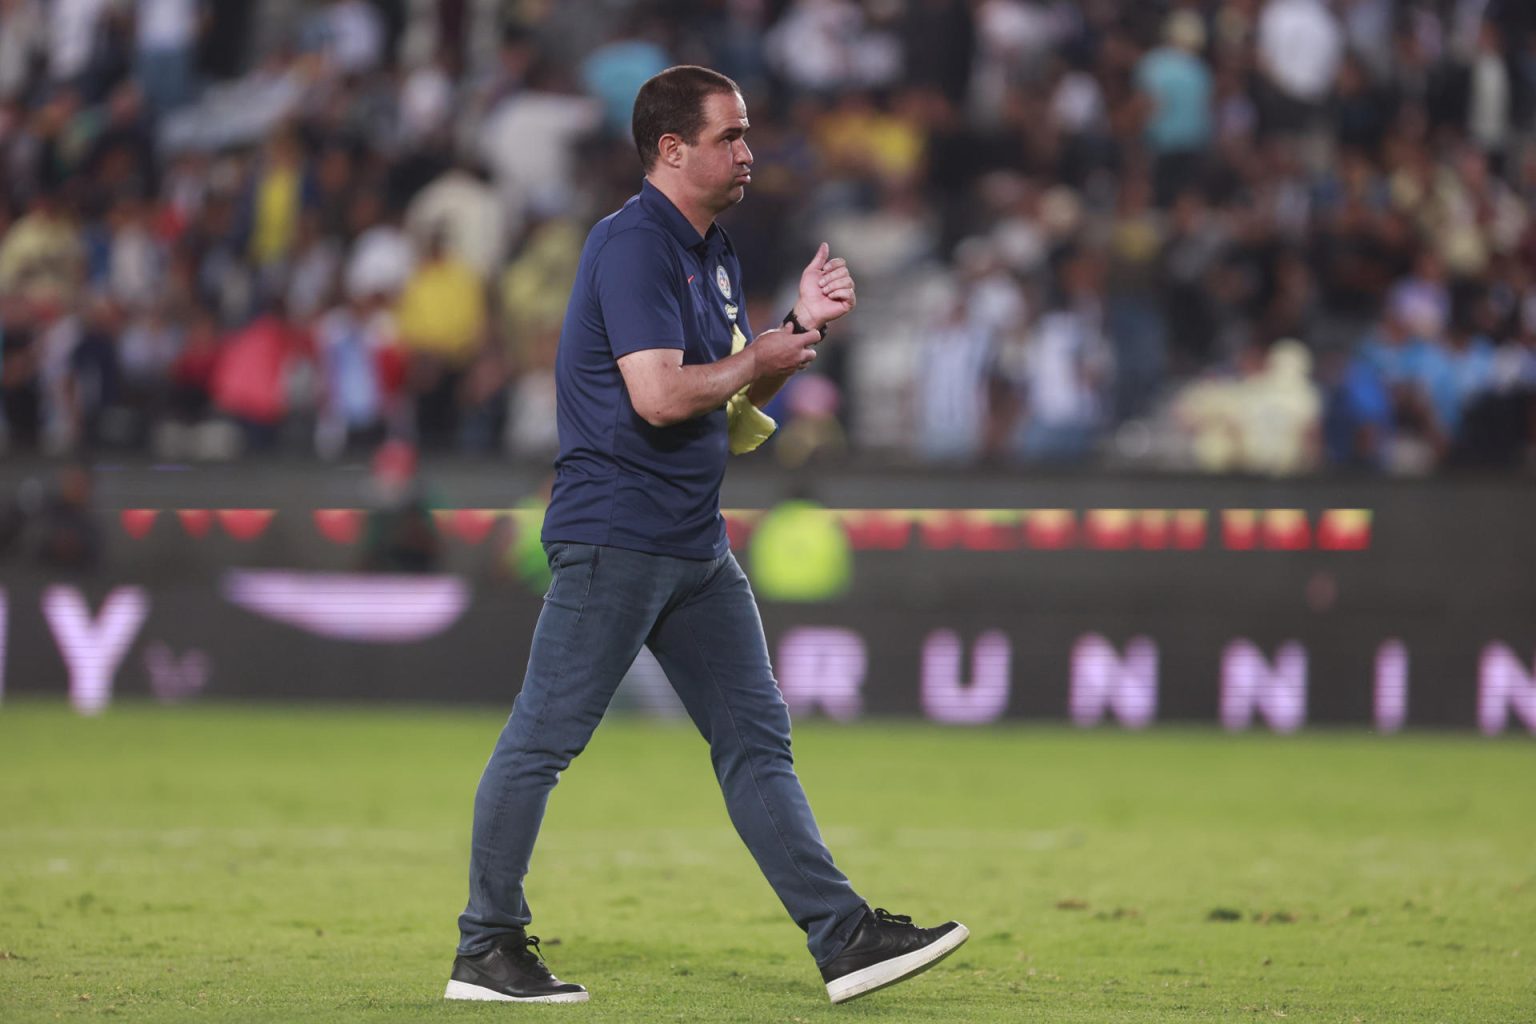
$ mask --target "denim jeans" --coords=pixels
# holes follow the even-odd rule
[[[643,645],[649,646],[706,741],[733,825],[792,918],[807,933],[810,952],[821,965],[839,953],[867,909],[825,847],[792,764],[789,714],[773,676],[761,623],[748,581],[730,553],[713,560],[690,560],[577,543],[555,543],[547,546],[553,577],[535,632],[525,681],[479,783],[475,801],[468,907],[460,918],[460,954],[482,953],[496,938],[532,921],[523,883],[549,795],[563,769],[585,748],[626,671]]]

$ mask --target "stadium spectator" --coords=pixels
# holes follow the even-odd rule
[[[46,24],[44,8],[40,0],[3,0],[0,4],[0,100],[13,100],[28,89],[35,57],[42,45]]]
[[[1389,468],[1412,473],[1425,472],[1449,447],[1450,435],[1447,417],[1456,400],[1453,367],[1441,339],[1446,326],[1442,309],[1425,292],[1399,291],[1378,327],[1363,339],[1356,354],[1389,397],[1392,413],[1391,442],[1383,453]]]
[[[633,23],[623,27],[609,40],[589,54],[581,64],[580,73],[584,89],[603,103],[603,129],[611,136],[623,140],[627,139],[636,94],[644,82],[672,64],[661,41],[665,34],[655,14],[646,14],[642,8],[633,18]]]
[[[525,204],[534,215],[542,217],[568,214],[576,203],[575,183],[579,180],[575,145],[602,124],[603,110],[601,102],[579,94],[563,75],[548,65],[536,64],[529,72],[527,84],[498,105],[484,121],[480,140],[481,154],[493,173],[498,189],[508,204]]]
[[[830,94],[845,86],[869,84],[860,80],[861,51],[871,42],[865,34],[864,16],[859,5],[842,0],[794,0],[782,17],[770,30],[764,44],[765,54],[770,65],[790,87],[808,94]]]
[[[69,463],[55,474],[51,487],[35,479],[25,481],[15,496],[0,506],[0,558],[15,548],[22,548],[27,556],[46,568],[57,571],[88,572],[96,567],[100,559],[103,538],[94,510],[93,483],[89,470],[83,465]]]
[[[542,362],[538,350],[547,336],[558,334],[564,315],[564,300],[576,276],[583,236],[576,224],[566,219],[547,220],[532,228],[520,253],[507,267],[499,283],[502,339],[515,366],[532,366]]]
[[[109,296],[97,294],[88,301],[76,337],[70,342],[67,385],[64,393],[67,406],[69,447],[82,446],[89,451],[105,441],[121,439],[107,437],[108,419],[117,409],[122,390],[122,369],[118,343],[120,310]]]
[[[1016,455],[1031,461],[1066,462],[1077,460],[1090,450],[1104,426],[1114,367],[1112,351],[1103,333],[1102,260],[1097,253],[1075,250],[1061,255],[1057,272],[1056,300],[1039,320],[1023,347],[1021,359],[1013,367],[1022,396],[1022,412],[1014,439]]]
[[[1343,30],[1323,0],[1267,0],[1259,18],[1256,39],[1258,63],[1271,89],[1264,102],[1268,129],[1283,133],[1295,133],[1313,128],[1313,120],[1332,90],[1344,52]]]
[[[1496,24],[1485,21],[1478,26],[1475,54],[1470,62],[1468,92],[1467,123],[1469,138],[1487,154],[1503,154],[1509,139],[1512,110],[1512,91],[1508,63],[1499,28]]]
[[[1321,455],[1323,432],[1323,397],[1311,378],[1311,354],[1295,339],[1284,339],[1266,349],[1253,344],[1238,354],[1234,374],[1215,374],[1188,385],[1174,399],[1175,414],[1195,467],[1206,472],[1242,472],[1272,476],[1292,475],[1315,468]],[[1337,427],[1345,444],[1353,440],[1342,423]]]
[[[943,315],[928,327],[919,357],[925,369],[917,396],[919,450],[925,459],[938,463],[975,461],[983,452],[989,417],[989,379],[997,359],[998,338],[989,325],[970,315],[966,293],[952,294]]]
[[[166,416],[169,411],[173,366],[185,343],[184,333],[164,302],[157,302],[142,310],[128,315],[118,345],[118,360],[120,366],[124,423],[122,440],[131,445],[141,447],[148,442],[151,426]]]
[[[1165,32],[1166,43],[1143,57],[1136,67],[1136,85],[1148,104],[1144,133],[1154,159],[1158,195],[1166,200],[1199,177],[1200,163],[1212,137],[1212,77],[1199,55],[1205,46],[1205,29],[1198,13],[1183,9],[1170,16]]]
[[[806,373],[797,376],[785,389],[783,405],[769,407],[775,418],[781,422],[781,430],[775,435],[773,453],[780,465],[788,469],[799,469],[809,464],[837,460],[846,455],[846,433],[838,417],[841,400],[838,386],[827,374]]]
[[[8,449],[35,450],[39,444],[41,419],[41,395],[39,373],[39,351],[35,323],[23,300],[16,296],[0,296],[0,413],[3,417],[3,439]]]
[[[249,212],[249,259],[269,288],[290,256],[297,237],[300,218],[310,199],[311,182],[308,175],[300,142],[292,133],[280,132],[269,141],[260,166],[256,169],[245,203]]]
[[[402,440],[392,440],[380,446],[374,454],[370,481],[371,503],[361,549],[361,568],[369,572],[418,574],[435,571],[441,559],[442,541],[433,516],[432,500],[418,473],[419,460],[416,450]]]
[[[48,37],[48,70],[52,82],[63,85],[80,85],[86,76],[95,50],[98,26],[109,10],[110,0],[51,0],[45,7],[49,16]]]
[[[1161,391],[1168,359],[1166,316],[1158,301],[1158,286],[1165,235],[1164,219],[1154,210],[1152,184],[1143,172],[1126,175],[1118,196],[1116,213],[1109,229],[1105,326],[1113,348],[1116,371],[1113,413],[1119,421],[1146,416]]]
[[[1446,417],[1451,435],[1459,441],[1463,437],[1462,421],[1468,411],[1485,395],[1496,389],[1496,351],[1490,339],[1465,322],[1457,322],[1449,334],[1448,356],[1450,361],[1449,384],[1448,391],[1452,401],[1446,411]]]
[[[479,168],[467,162],[460,162],[446,171],[418,193],[407,209],[405,221],[407,231],[417,238],[427,238],[437,231],[441,231],[452,254],[475,271],[483,285],[492,280],[495,273],[503,264],[508,234],[521,234],[521,210],[508,210]]]
[[[286,303],[293,316],[301,322],[307,322],[322,312],[339,291],[343,252],[340,239],[324,232],[322,210],[310,208],[301,213],[292,252],[284,267],[287,280]]]
[[[309,28],[331,68],[343,76],[358,76],[373,70],[384,61],[385,25],[379,10],[366,0],[331,0],[328,4],[315,14]]]
[[[400,425],[396,409],[403,380],[404,353],[399,348],[392,314],[373,299],[352,298],[318,318],[314,328],[316,355],[321,377],[321,392],[316,425],[316,450],[322,457],[334,458],[348,450],[374,446],[381,442],[390,424]]]
[[[355,237],[344,272],[346,292],[351,297],[383,296],[393,298],[399,295],[416,267],[416,253],[410,238],[400,225],[398,215],[384,206],[379,196],[365,192],[353,200],[350,216],[350,227]]]
[[[150,107],[157,114],[169,113],[191,101],[195,88],[195,49],[201,0],[138,0],[136,29],[137,73]]]
[[[445,234],[438,229],[429,240],[423,260],[402,289],[397,311],[398,331],[409,358],[410,387],[415,398],[417,430],[425,446],[446,447],[453,442],[459,425],[461,406],[466,403],[460,389],[484,348],[487,320],[483,286],[473,268],[449,251]]]
[[[221,342],[214,317],[204,309],[192,313],[182,345],[169,366],[169,404],[172,422],[184,426],[194,426],[203,423],[212,409],[213,376],[221,354]]]
[[[835,175],[876,188],[883,186],[905,188],[914,184],[924,156],[924,139],[920,120],[909,104],[903,109],[877,103],[872,93],[861,90],[846,91],[817,121],[813,130],[813,140],[824,167]]]
[[[409,71],[402,80],[398,100],[400,142],[407,147],[435,144],[440,141],[447,127],[452,111],[454,88],[446,62],[442,59],[423,63]]]
[[[34,196],[28,213],[11,224],[0,243],[0,293],[16,295],[33,307],[58,308],[72,301],[81,283],[84,272],[84,250],[78,226],[56,194],[41,191]]]
[[[1293,339],[1284,339],[1272,345],[1264,355],[1263,370],[1249,379],[1239,394],[1237,428],[1241,468],[1248,472],[1276,476],[1293,475],[1316,467],[1319,458],[1322,399],[1311,379],[1312,358],[1306,347]]]
[[[211,374],[210,393],[214,406],[240,426],[247,451],[269,450],[277,444],[286,415],[304,410],[304,396],[296,385],[305,376],[305,367],[310,359],[310,342],[304,331],[290,321],[281,301],[273,301],[268,311],[226,341]]]
[[[1336,465],[1358,469],[1378,469],[1383,467],[1393,438],[1394,422],[1392,399],[1384,379],[1368,360],[1359,355],[1344,359],[1337,353],[1331,358],[1338,368],[1331,374],[1323,430],[1329,460]]]
[[[135,196],[127,196],[113,208],[107,227],[110,233],[105,240],[105,261],[99,272],[92,273],[91,286],[103,289],[122,305],[131,310],[142,310],[156,303],[163,293],[165,251],[150,222],[150,213],[144,203]]]

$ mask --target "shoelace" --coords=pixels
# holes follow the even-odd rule
[[[882,908],[875,908],[874,913],[877,922],[888,925],[897,925],[907,927],[914,927],[911,916],[892,914]]]
[[[507,949],[513,955],[525,961],[528,967],[535,969],[545,974],[550,974],[549,968],[543,959],[540,947],[540,939],[536,936],[525,936],[522,949]]]

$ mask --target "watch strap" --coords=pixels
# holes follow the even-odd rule
[[[807,333],[811,330],[804,326],[798,319],[792,307],[781,323],[792,326],[796,334],[803,333]],[[819,340],[824,340],[828,332],[827,327],[824,325],[817,329],[819,334]]]

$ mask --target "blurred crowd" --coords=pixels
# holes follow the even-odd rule
[[[755,164],[749,199],[723,219],[742,257],[754,329],[770,327],[789,306],[797,273],[823,238],[852,263],[861,285],[858,313],[835,327],[815,372],[798,375],[776,402],[782,463],[865,456],[947,463],[1089,463],[1280,474],[1337,466],[1407,474],[1460,465],[1536,466],[1536,5],[1524,0],[480,0],[0,0],[0,433],[9,452],[146,452],[163,459],[225,459],[260,450],[335,458],[397,438],[425,449],[544,458],[554,449],[552,361],[585,230],[636,190],[640,172],[627,128],[633,96],[644,79],[673,63],[704,63],[736,78],[748,99]]]

